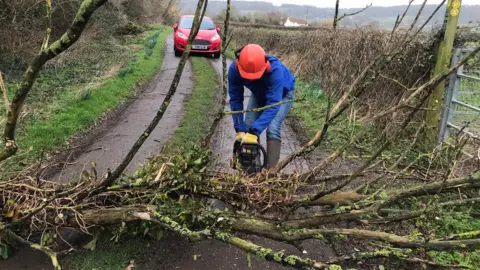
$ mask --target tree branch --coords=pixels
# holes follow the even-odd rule
[[[209,131],[203,143],[204,146],[208,145],[215,131],[223,116],[223,111],[225,107],[228,93],[228,87],[227,64],[227,56],[226,54],[231,38],[227,40],[229,31],[230,11],[230,1],[232,0],[227,0],[227,5],[225,18],[224,25],[223,35],[221,36],[222,40],[222,51],[221,49],[222,57],[222,89],[221,104],[218,113],[213,121]]]
[[[61,38],[47,47],[41,49],[37,55],[32,61],[24,74],[23,80],[12,101],[9,112],[7,115],[7,121],[5,126],[3,138],[5,142],[15,145],[15,147],[5,148],[0,154],[0,161],[4,160],[15,154],[18,149],[15,142],[15,131],[19,116],[23,108],[24,103],[32,86],[44,64],[66,50],[78,40],[93,13],[100,7],[105,4],[108,0],[84,0],[81,5],[69,29],[63,34]]]
[[[288,101],[283,101],[270,105],[258,108],[248,109],[240,111],[224,111],[223,114],[224,115],[226,116],[229,115],[241,114],[249,112],[258,112],[263,111],[270,108],[279,106],[288,103],[292,103],[296,101],[294,100],[286,100]],[[298,100],[297,101],[298,103]]]
[[[333,29],[335,32],[339,19],[338,21],[339,5],[340,0],[336,0],[335,9],[333,24]]]
[[[409,3],[407,7],[404,12],[400,18],[397,17],[397,21],[396,21],[393,29],[392,30],[390,38],[391,40],[393,37],[393,36],[397,29],[403,21],[404,18],[411,6],[414,0],[409,0]]]
[[[40,251],[46,254],[50,259],[55,270],[61,270],[61,267],[59,263],[57,258],[57,254],[49,248],[41,245],[30,242],[24,239],[8,229],[4,229],[3,232],[7,234],[10,238],[22,246],[31,248],[32,249]]]
[[[336,22],[338,23],[338,22],[346,17],[351,16],[353,16],[358,14],[364,11],[373,5],[372,3],[368,4],[364,7],[364,8],[360,10],[349,14],[345,13],[339,18],[338,18]],[[337,2],[338,4],[338,1]]]
[[[446,190],[455,189],[466,185],[466,187],[476,184],[480,183],[480,171],[477,171],[476,173],[462,177],[453,179],[437,181],[432,183],[427,184],[402,190],[382,201],[378,205],[378,207],[383,207],[404,198],[414,196],[420,196],[425,195],[436,194],[442,191]]]
[[[271,249],[264,248],[241,238],[222,233],[216,233],[215,238],[241,249],[249,253],[254,254],[259,257],[266,260],[275,262],[295,268],[300,269],[324,269],[328,266],[324,264],[311,259],[302,258],[298,256],[292,255],[288,255],[283,251],[275,252]]]

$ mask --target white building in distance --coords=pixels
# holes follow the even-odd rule
[[[308,26],[307,21],[305,20],[288,17],[284,24],[285,27],[293,27]]]

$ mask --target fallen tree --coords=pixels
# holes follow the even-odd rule
[[[120,177],[135,153],[158,123],[176,90],[191,44],[207,6],[207,0],[199,0],[197,7],[192,34],[167,97],[149,127],[141,136],[123,162],[114,172],[99,177],[94,167],[79,180],[66,184],[31,177],[31,173],[26,173],[0,183],[0,209],[0,234],[2,238],[43,252],[49,256],[56,269],[60,269],[54,246],[29,242],[28,236],[47,232],[55,235],[61,227],[76,227],[87,233],[95,227],[134,222],[147,222],[182,235],[192,241],[216,239],[267,260],[301,269],[307,268],[320,269],[332,268],[352,261],[379,258],[394,258],[408,262],[443,267],[459,267],[452,265],[444,265],[421,258],[416,250],[470,250],[479,248],[478,232],[455,235],[450,238],[432,240],[422,236],[409,236],[381,230],[369,224],[391,223],[411,219],[434,212],[442,207],[475,204],[480,201],[478,194],[468,192],[480,188],[480,172],[471,170],[456,178],[450,173],[455,167],[468,138],[460,137],[449,145],[441,145],[431,153],[426,153],[434,164],[448,152],[451,158],[447,173],[436,173],[431,170],[421,171],[428,179],[423,182],[413,182],[406,186],[394,185],[400,176],[412,176],[405,170],[396,170],[404,156],[399,157],[388,169],[371,179],[359,179],[365,175],[369,176],[371,165],[381,159],[381,154],[390,147],[412,122],[434,88],[450,74],[478,53],[480,46],[448,71],[412,88],[409,93],[398,105],[387,111],[379,113],[377,117],[388,117],[396,124],[399,110],[407,110],[408,116],[401,119],[399,126],[369,158],[350,172],[337,175],[325,175],[324,170],[340,157],[342,152],[350,146],[369,129],[368,125],[343,146],[320,162],[309,172],[287,174],[281,172],[292,160],[308,153],[320,145],[337,118],[349,109],[357,97],[368,91],[368,87],[396,56],[401,55],[403,46],[414,40],[419,31],[407,33],[399,44],[394,44],[365,67],[335,105],[328,107],[324,126],[311,141],[280,163],[278,167],[253,177],[212,172],[208,170],[212,158],[211,153],[205,146],[191,149],[174,156],[158,156],[137,172],[135,177]],[[369,243],[384,243],[382,247],[375,250],[365,250],[320,261],[263,247],[240,237],[240,232],[297,245],[301,240],[341,239],[346,237],[365,240]],[[418,197],[427,202],[421,209],[409,207],[408,201]],[[211,198],[220,201],[228,207],[224,209],[213,209],[206,204]],[[447,195],[453,192],[468,195],[468,199],[457,200]],[[228,7],[223,40],[228,45]],[[226,76],[224,76],[224,95],[226,95]],[[308,212],[300,212],[299,208],[309,208]],[[348,223],[362,224],[355,226]]]

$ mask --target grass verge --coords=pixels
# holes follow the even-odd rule
[[[5,177],[16,173],[35,161],[43,151],[47,153],[68,145],[68,139],[76,133],[86,129],[106,112],[111,111],[133,94],[136,87],[152,78],[161,66],[164,54],[165,39],[171,30],[162,26],[156,26],[152,30],[130,40],[126,40],[122,47],[117,44],[109,44],[115,48],[109,46],[104,55],[97,53],[98,58],[93,57],[87,61],[77,60],[58,69],[46,67],[37,81],[25,109],[26,114],[23,118],[17,132],[18,136],[17,140],[21,151],[15,156],[3,163],[0,168],[0,173]],[[103,60],[107,60],[112,57],[116,61],[108,61],[109,65],[104,65]],[[15,89],[16,82],[9,84],[9,89]],[[8,92],[13,96],[13,91]],[[116,55],[121,53],[121,57]]]
[[[218,76],[213,68],[206,58],[202,57],[191,57],[192,68],[194,76],[195,86],[193,92],[186,102],[184,106],[185,115],[180,126],[176,131],[169,144],[167,152],[177,151],[181,149],[186,149],[190,148],[194,145],[198,145],[206,137],[214,118],[214,114],[218,112],[217,95],[221,95],[221,90],[219,86]]]
[[[324,93],[319,85],[313,83],[309,83],[297,78],[296,87],[296,100],[300,100],[294,103],[291,111],[289,117],[300,121],[297,121],[302,133],[309,138],[313,138],[318,130],[322,129],[327,111],[328,105],[328,96]],[[339,147],[349,140],[351,137],[361,126],[360,124],[349,120],[348,116],[342,115],[334,124],[329,127],[326,139],[319,147],[323,149],[334,149]]]

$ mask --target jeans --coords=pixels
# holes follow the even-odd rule
[[[270,123],[267,128],[267,132],[266,134],[267,140],[281,140],[281,130],[282,124],[293,104],[293,102],[290,102],[279,105],[279,110],[274,118]],[[260,116],[262,112],[247,112],[245,118],[245,127],[248,129]],[[249,100],[247,107],[247,110],[262,107],[264,107],[259,105],[257,100],[253,94],[251,94]],[[295,96],[295,91],[291,89],[287,94],[282,100],[282,102],[293,100]]]

